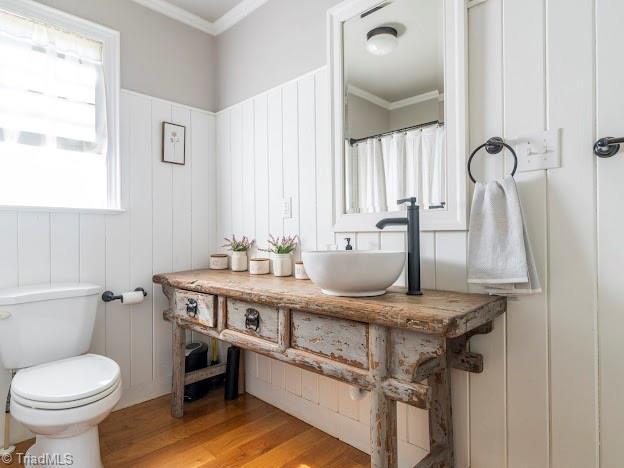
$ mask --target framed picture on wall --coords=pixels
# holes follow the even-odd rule
[[[168,163],[183,165],[185,164],[185,126],[163,121],[162,124],[163,139],[162,146],[163,150],[162,155],[162,161]]]

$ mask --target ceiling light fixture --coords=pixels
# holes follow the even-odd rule
[[[396,29],[388,26],[381,26],[373,29],[367,33],[367,41],[366,48],[372,55],[383,56],[389,54],[398,46],[398,33]]]

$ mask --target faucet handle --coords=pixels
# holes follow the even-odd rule
[[[418,201],[416,197],[409,197],[411,198],[406,198],[397,200],[397,204],[400,205],[406,203],[410,203],[410,206],[408,206],[412,208],[414,207],[418,207],[417,202]]]

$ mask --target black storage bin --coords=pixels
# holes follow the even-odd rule
[[[208,367],[208,346],[204,343],[189,343],[185,348],[193,350],[185,357],[185,371],[189,372]],[[200,381],[186,385],[184,391],[184,397],[185,401],[194,401],[204,396],[209,391],[210,385],[210,379]]]

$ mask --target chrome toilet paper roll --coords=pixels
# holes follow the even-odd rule
[[[134,304],[143,302],[144,298],[143,292],[141,291],[133,291],[129,292],[124,292],[122,295],[122,303],[125,305]]]

